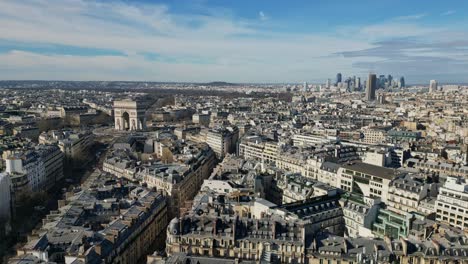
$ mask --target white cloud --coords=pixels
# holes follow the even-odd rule
[[[253,20],[238,18],[226,11],[198,12],[209,15],[183,15],[172,13],[169,6],[153,4],[136,4],[132,2],[116,2],[76,0],[40,0],[0,1],[0,39],[28,43],[33,46],[38,43],[65,45],[121,51],[127,56],[75,56],[56,54],[46,55],[18,50],[0,54],[0,79],[58,79],[91,80],[101,79],[116,80],[199,81],[221,80],[232,81],[290,81],[326,79],[338,71],[348,74],[366,73],[367,69],[354,67],[357,62],[364,64],[381,60],[381,57],[342,57],[334,55],[344,51],[358,51],[374,47],[373,42],[386,38],[443,36],[443,28],[424,27],[413,23],[416,18],[393,20],[360,28],[347,27],[334,33],[279,33],[262,21],[270,17],[260,10],[257,18]],[[155,61],[146,60],[142,53],[155,53],[162,57],[174,59]]]
[[[359,35],[364,38],[371,41],[376,41],[381,39],[413,37],[428,36],[431,34],[444,31],[444,28],[436,27],[427,27],[416,24],[405,22],[397,22],[391,21],[384,23],[371,25],[362,27],[359,31]]]
[[[455,14],[457,12],[454,10],[449,10],[440,14],[442,15],[440,16],[447,16]]]
[[[403,16],[395,17],[394,20],[416,20],[421,19],[427,16],[429,14],[423,13],[419,14],[416,14]]]
[[[119,3],[50,0],[46,1],[0,2],[0,33],[2,39],[27,43],[46,43],[104,49],[110,49],[124,52],[128,56],[101,56],[90,57],[54,55],[48,56],[17,51],[2,55],[0,65],[4,68],[26,69],[33,79],[65,78],[43,70],[45,69],[60,69],[61,74],[68,68],[75,75],[67,74],[72,79],[90,79],[87,74],[92,69],[109,72],[104,76],[109,77],[113,70],[117,72],[116,77],[130,79],[141,77],[152,80],[207,80],[224,78],[234,81],[238,80],[249,81],[265,80],[275,81],[305,79],[290,71],[309,72],[309,78],[322,78],[325,74],[323,65],[317,65],[318,61],[330,65],[330,72],[334,67],[351,69],[352,62],[347,59],[335,60],[316,58],[336,53],[344,48],[353,50],[365,48],[369,46],[366,42],[349,40],[345,44],[335,37],[304,34],[282,34],[264,29],[260,32],[255,21],[213,16],[182,16],[171,14],[166,6],[156,5],[148,5],[142,6]],[[147,61],[140,54],[147,52],[156,53],[161,56],[177,58],[177,63]],[[184,62],[184,58],[194,58],[207,59],[212,63],[204,64]],[[12,74],[11,70],[7,73],[0,73],[0,78],[6,79]],[[131,69],[138,69],[148,75],[137,74]],[[266,38],[257,37],[258,33],[262,33]],[[266,69],[262,75],[257,69]],[[270,74],[276,70],[278,75]],[[36,71],[40,76],[34,75]]]

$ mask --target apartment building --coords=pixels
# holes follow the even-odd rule
[[[38,154],[31,150],[26,152],[16,153],[6,158],[6,172],[9,174],[21,174],[27,176],[27,183],[29,186],[29,190],[35,192],[44,191],[46,190],[47,182],[44,163]]]
[[[239,136],[239,131],[237,127],[228,127],[222,128],[211,129],[207,131],[206,136],[206,142],[213,150],[218,158],[221,159],[227,154],[236,153],[237,149],[237,143]]]
[[[42,161],[44,168],[45,177],[46,181],[45,185],[45,189],[50,190],[55,184],[57,182],[63,179],[64,175],[64,153],[60,149],[60,148],[55,145],[38,145],[35,149],[39,156]]]
[[[197,113],[192,116],[192,121],[193,123],[208,127],[210,123],[211,118],[211,114],[209,113]]]
[[[366,128],[361,130],[363,137],[361,140],[363,143],[370,144],[379,144],[384,143],[387,139],[387,131],[391,128],[383,127],[372,127],[370,128]]]
[[[137,172],[136,177],[149,187],[156,187],[156,189],[161,190],[168,196],[168,206],[171,217],[178,216],[180,210],[188,201],[192,200],[200,189],[205,179],[208,179],[212,171],[216,164],[216,156],[212,149],[205,145],[201,147],[196,155],[185,163],[169,163],[171,164],[157,163],[143,167]]]
[[[349,237],[355,238],[358,237],[375,237],[372,233],[372,225],[376,219],[378,211],[381,205],[380,201],[377,199],[368,198],[348,193],[343,195],[340,201],[342,207],[344,220],[346,229],[345,233]]]
[[[279,149],[278,147],[278,143],[269,139],[259,136],[247,136],[242,139],[239,145],[239,149],[238,154],[246,159],[253,159],[261,161],[267,164],[275,164],[278,158],[278,153]]]
[[[43,220],[43,224],[28,237],[28,242],[17,250],[17,256],[12,261],[34,260],[34,263],[107,263],[137,264],[146,257],[152,244],[164,242],[164,231],[168,223],[166,198],[160,194],[142,187],[127,185],[125,181],[116,181],[112,176],[96,172],[89,177],[94,180],[89,184],[97,189],[83,189],[67,194],[65,200],[59,201],[58,209],[50,212]],[[99,222],[95,221],[98,215]]]
[[[51,189],[55,183],[63,178],[63,154],[56,145],[38,145],[35,149],[31,149],[26,151],[22,151],[14,152],[5,158],[6,168],[5,172],[11,177],[15,197],[18,197],[17,201],[22,200],[18,198],[23,194],[26,194],[31,191],[34,192],[46,191]]]
[[[332,137],[307,133],[303,133],[305,134],[297,134],[293,135],[292,139],[293,141],[293,145],[297,147],[307,147],[321,145],[328,144],[332,144],[337,142],[336,137]]]
[[[468,177],[468,166],[461,164],[453,164],[445,162],[439,162],[427,160],[416,158],[411,158],[406,161],[406,166],[416,168],[422,171],[434,172],[442,174],[451,176],[455,176]]]
[[[468,230],[468,184],[464,178],[454,177],[448,177],[444,185],[440,188],[439,193],[437,197],[435,209],[436,209],[436,220],[464,230],[466,233]]]
[[[436,184],[429,183],[425,177],[409,174],[397,178],[392,181],[390,185],[387,204],[389,210],[400,214],[404,214],[408,212],[417,212],[426,215],[434,212],[428,210],[420,204],[428,197],[437,195]]]
[[[78,166],[83,165],[83,161],[94,157],[89,154],[89,148],[93,145],[94,141],[94,136],[91,132],[87,131],[82,131],[78,132],[70,130],[64,130],[62,131],[50,131],[47,133],[42,133],[39,137],[39,144],[57,144],[65,156],[65,162],[66,166]]]
[[[137,170],[135,161],[126,157],[118,156],[112,156],[110,157],[106,157],[106,158],[103,163],[103,171],[107,172],[120,178],[126,178],[130,180],[136,180],[135,177]]]
[[[396,170],[359,162],[352,162],[348,163],[343,163],[339,171],[336,183],[338,187],[345,191],[361,195],[365,197],[376,198],[380,198],[382,202],[387,203],[390,184],[399,174]]]

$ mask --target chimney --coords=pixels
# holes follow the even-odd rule
[[[182,235],[183,235],[183,228],[184,218],[179,218],[179,234]]]
[[[390,237],[386,236],[384,238],[385,245],[386,244],[391,252],[393,252],[393,245],[392,245]]]
[[[431,241],[436,251],[436,254],[439,255],[440,255],[441,251],[440,244],[436,241],[433,239],[431,239]]]
[[[272,239],[275,239],[276,237],[276,231],[277,225],[276,221],[273,221],[272,232]]]
[[[402,247],[403,255],[406,256],[408,255],[408,246],[407,241],[402,238],[400,238],[400,242],[402,243]]]
[[[101,250],[102,252],[102,248],[101,244],[97,244],[96,246],[95,244],[94,251],[99,255],[103,254],[102,253]]]
[[[113,243],[116,241],[117,237],[117,235],[111,234],[107,234],[105,237],[106,239]]]
[[[217,225],[218,219],[217,218],[213,220],[213,235],[217,235]]]

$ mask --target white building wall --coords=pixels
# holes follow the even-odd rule
[[[385,165],[385,154],[383,153],[370,152],[366,152],[363,157],[363,162],[369,164],[384,167]]]

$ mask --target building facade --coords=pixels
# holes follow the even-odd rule
[[[449,224],[451,226],[457,227],[465,231],[468,231],[468,184],[464,178],[448,177],[442,188],[440,188],[439,193],[437,197],[435,209],[436,209],[436,220],[442,222]]]
[[[206,142],[213,150],[216,154],[218,158],[223,158],[227,154],[236,153],[237,147],[237,143],[239,136],[239,132],[238,127],[232,127],[222,128],[209,130],[206,135]]]

